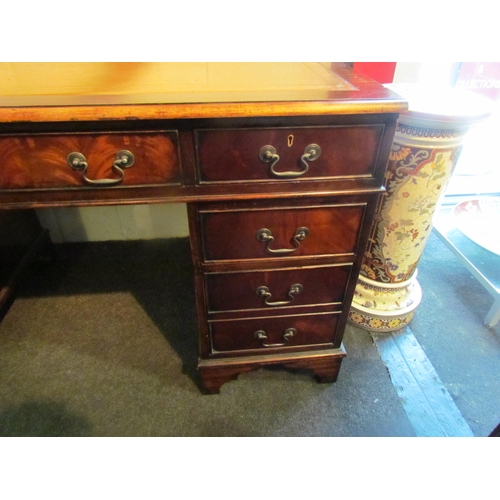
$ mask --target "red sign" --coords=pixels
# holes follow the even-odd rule
[[[396,62],[353,62],[354,70],[367,76],[380,83],[392,83],[395,71],[396,66]]]
[[[496,62],[461,62],[455,87],[473,91],[494,100],[500,99],[500,63]]]

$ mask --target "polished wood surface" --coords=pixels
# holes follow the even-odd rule
[[[398,116],[392,113],[337,116],[260,117],[200,120],[150,120],[122,121],[95,120],[90,122],[0,123],[0,137],[7,154],[4,162],[0,155],[1,176],[8,189],[0,190],[0,201],[5,208],[27,208],[55,206],[77,206],[137,203],[147,199],[149,203],[252,199],[274,199],[325,194],[343,194],[361,191],[379,192],[383,184],[387,158],[389,154]],[[216,180],[220,175],[214,171],[228,172],[225,177],[235,177],[234,160],[243,155],[246,159],[245,175],[239,180],[215,182],[205,182],[200,171],[200,145],[196,138],[225,130],[232,137],[240,137],[241,129],[256,133],[261,129],[274,131],[273,135],[286,138],[287,145],[291,129],[306,130],[311,141],[318,140],[325,151],[317,160],[310,162],[309,172],[297,178],[280,178],[270,173],[270,164],[262,162],[257,150],[252,161],[243,139],[234,142],[225,155],[219,155],[218,166],[203,156]],[[108,144],[106,158],[91,149],[98,159],[90,162],[89,168],[94,169],[102,160],[103,175],[108,175],[115,148],[128,145],[118,143],[114,147],[108,138],[114,137],[113,141],[130,141],[131,137],[151,136],[150,145],[157,139],[162,155],[149,148],[148,158],[126,171],[125,182],[126,189],[91,188],[82,181],[70,193],[60,179],[50,186],[42,184],[53,169],[73,183],[79,178],[65,160],[74,137],[83,137],[92,133],[92,140]],[[364,142],[357,140],[349,142],[352,151],[341,144],[337,152],[319,138],[324,129],[338,131],[348,131],[348,137],[367,138],[367,146],[359,147]],[[277,171],[297,169],[288,161],[280,160],[276,166]],[[44,145],[51,151],[47,158],[40,157],[36,144]],[[22,190],[26,187],[37,187],[31,183],[42,172],[40,189]],[[297,149],[294,135],[291,148],[294,152],[293,158],[304,152]],[[19,141],[28,147],[10,156]],[[167,176],[159,183],[155,171]],[[384,134],[378,141],[370,140],[380,132]],[[318,165],[323,174],[332,176],[317,177]],[[181,182],[176,181],[179,161]],[[141,177],[135,182],[129,182],[139,172]],[[354,166],[351,173],[347,165],[352,161]],[[179,147],[173,148],[167,144],[169,140]],[[346,165],[338,163],[341,158],[346,158]],[[15,159],[17,153],[22,156],[22,162]],[[86,145],[91,147],[93,141],[87,140]],[[360,175],[360,169],[370,173]],[[12,175],[21,180],[12,181]],[[256,174],[261,179],[251,179]]]
[[[199,214],[204,253],[203,260],[208,262],[213,261],[254,260],[256,259],[292,260],[306,256],[313,257],[347,255],[355,255],[362,223],[366,209],[366,203],[348,204],[343,205],[321,200],[321,204],[313,204],[294,200],[294,204],[284,203],[278,207],[265,204],[249,206],[244,204],[222,207],[212,205],[201,208]],[[260,229],[268,229],[274,239],[268,243],[257,238],[257,234]],[[308,228],[309,234],[301,241],[295,241],[294,236],[297,230],[303,227]],[[284,250],[290,253],[274,253]]]
[[[241,374],[269,366],[279,365],[290,370],[306,370],[313,373],[319,383],[331,383],[337,380],[342,360],[347,356],[344,348],[339,349],[310,351],[306,357],[299,352],[283,353],[277,353],[270,355],[254,355],[251,362],[243,363],[237,358],[229,359],[201,359],[198,368],[204,382],[203,389],[206,394],[218,394],[222,385],[236,378]]]
[[[391,91],[351,71],[346,65],[318,63],[0,63],[0,209],[178,202],[187,201],[199,331],[199,372],[202,391],[217,394],[223,384],[243,373],[273,365],[310,370],[321,382],[336,381],[344,353],[342,337],[376,206],[383,187],[387,163],[399,113],[407,108],[406,101]],[[135,161],[122,178],[112,166],[118,150],[132,151]],[[87,179],[67,163],[71,152],[83,153],[88,164]],[[272,166],[259,157],[261,147],[270,145],[276,149],[279,160]],[[321,147],[321,155],[313,160],[303,154],[311,143]],[[112,178],[116,174],[117,185],[96,185],[89,182]],[[299,283],[303,289],[290,300],[290,286]],[[271,296],[256,295],[258,286],[268,286]]]
[[[336,313],[318,313],[290,316],[283,316],[260,318],[238,319],[223,321],[209,321],[212,345],[212,351],[215,355],[220,352],[237,351],[239,353],[231,352],[232,355],[248,355],[252,351],[269,353],[284,350],[291,352],[298,350],[310,350],[314,348],[333,348],[340,312]],[[294,334],[285,339],[286,331],[291,328],[295,330]],[[258,338],[255,332],[263,332],[266,338]]]
[[[345,291],[352,268],[351,264],[310,267],[300,267],[266,270],[256,270],[236,272],[206,273],[205,277],[208,296],[208,312],[215,317],[219,317],[225,312],[232,313],[251,310],[260,315],[267,312],[271,313],[301,309],[309,305],[329,305],[334,307],[342,303],[345,295]],[[265,287],[269,289],[270,296],[260,297],[257,292],[260,287]],[[290,289],[297,283],[301,285],[302,289],[299,293],[289,295]]]
[[[217,393],[221,384],[233,379],[239,366],[243,373],[278,361],[284,366],[306,366],[323,382],[337,379],[340,361],[345,355],[342,345],[342,339],[361,261],[377,199],[374,192],[352,196],[345,195],[335,198],[310,198],[286,200],[198,204],[188,206],[198,302],[200,353],[199,369],[206,392]],[[294,251],[274,254],[255,236],[264,219],[269,224],[265,227],[276,227],[276,239],[271,243]],[[256,294],[258,286],[268,286],[273,298],[286,299],[291,286],[300,283],[303,290],[288,304],[268,304]],[[310,226],[310,235],[297,246],[291,236],[304,220]],[[299,333],[284,337],[291,327]],[[317,358],[318,351],[325,351],[325,357]],[[266,339],[258,337],[264,331]],[[303,358],[297,359],[299,352]],[[307,247],[309,237],[311,245]]]
[[[119,178],[112,166],[118,152],[124,150],[132,152],[135,159],[133,165],[125,171],[125,176],[122,185],[159,184],[181,184],[181,177],[178,151],[178,140],[176,131],[159,131],[154,133],[86,134],[54,135],[46,134],[10,137],[0,137],[0,189],[45,188],[55,188],[76,186],[80,187],[85,185],[81,171],[71,168],[67,160],[69,153],[76,152],[83,154],[88,162],[87,177],[92,180],[113,179]]]
[[[323,115],[363,113],[397,113],[407,108],[407,103],[396,94],[338,64],[324,63],[0,63],[0,122],[84,121],[89,120],[212,118],[221,117]]]
[[[353,126],[290,128],[269,128],[230,130],[217,130],[197,131],[196,136],[196,143],[198,154],[198,162],[199,182],[204,183],[243,181],[266,181],[277,178],[271,169],[271,162],[265,162],[258,157],[261,147],[268,145],[273,146],[280,158],[272,168],[278,174],[289,172],[301,179],[320,179],[362,176],[373,177],[378,153],[384,130],[382,123],[371,126]],[[309,145],[319,145],[321,151],[320,156],[315,160],[304,163],[301,159]],[[225,164],[228,168],[221,169],[220,164]]]

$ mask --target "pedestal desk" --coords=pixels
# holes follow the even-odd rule
[[[118,204],[187,202],[199,326],[199,373],[203,392],[218,393],[222,385],[242,373],[269,365],[310,370],[322,382],[335,381],[345,352],[342,337],[377,201],[383,190],[384,175],[399,112],[407,108],[405,100],[378,84],[352,72],[348,65],[325,63],[1,63],[0,70],[0,209],[5,210]]]

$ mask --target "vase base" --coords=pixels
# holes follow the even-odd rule
[[[386,318],[374,315],[370,315],[351,309],[348,318],[348,322],[360,328],[370,331],[381,333],[387,332],[387,333],[399,330],[407,326],[413,318],[414,314],[413,312],[397,317]]]
[[[409,324],[414,315],[414,311],[420,303],[422,296],[422,290],[416,279],[417,272],[409,280],[396,284],[387,284],[379,283],[362,276],[359,277],[358,282],[348,318],[348,322],[366,330],[378,332],[390,332],[402,329]]]

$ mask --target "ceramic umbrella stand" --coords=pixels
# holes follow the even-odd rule
[[[484,119],[490,114],[491,104],[489,100],[479,95],[453,89],[447,89],[440,92],[421,89],[413,85],[387,85],[393,90],[406,98],[409,103],[409,110],[400,116],[390,156],[385,184],[386,192],[382,197],[377,211],[349,315],[350,322],[366,330],[381,332],[401,329],[410,322],[422,296],[422,291],[417,279],[417,266],[431,231],[433,214],[438,209],[448,181],[454,169],[466,134],[471,125]]]

